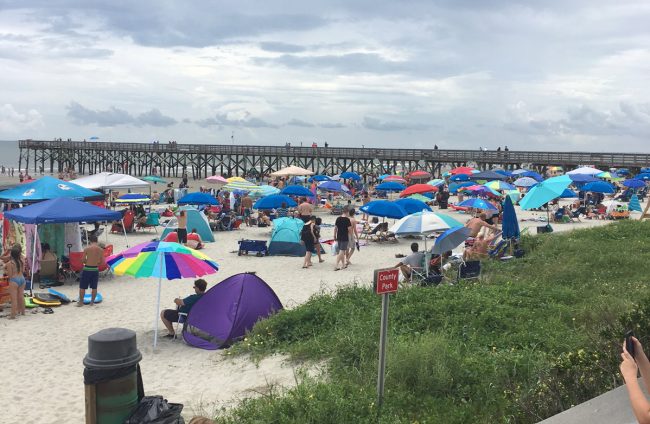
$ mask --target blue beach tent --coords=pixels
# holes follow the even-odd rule
[[[84,222],[92,222],[119,221],[122,217],[120,212],[112,211],[70,198],[61,197],[37,203],[21,208],[6,212],[4,218],[27,224],[42,224]]]
[[[35,181],[18,186],[0,193],[0,201],[20,203],[32,203],[61,197],[65,197],[80,200],[104,200],[104,194],[90,190],[70,182],[64,181],[48,176],[44,176]]]
[[[217,201],[214,197],[207,193],[197,192],[193,192],[187,194],[178,200],[178,205],[218,205]]]
[[[268,255],[275,255],[296,256],[300,257],[305,255],[305,247],[301,242],[301,231],[304,223],[301,219],[287,217],[277,218],[273,221],[273,229],[268,249]]]

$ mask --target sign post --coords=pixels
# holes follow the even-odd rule
[[[389,297],[390,293],[394,293],[398,291],[399,269],[393,268],[383,269],[375,270],[374,275],[374,285],[376,293],[382,296],[382,308],[380,330],[379,353],[378,375],[377,382],[377,406],[379,410],[382,406],[384,394],[385,368],[387,336]]]

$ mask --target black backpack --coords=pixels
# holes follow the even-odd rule
[[[124,424],[186,424],[181,415],[183,404],[170,403],[161,396],[144,396],[134,411],[124,422]]]

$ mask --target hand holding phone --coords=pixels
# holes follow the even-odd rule
[[[632,337],[634,337],[634,334],[632,330],[625,332],[625,344],[627,352],[634,358],[635,356],[635,345],[633,339],[632,341]]]

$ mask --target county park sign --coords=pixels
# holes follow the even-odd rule
[[[376,293],[381,295],[382,294],[394,293],[398,291],[399,275],[399,268],[388,268],[386,269],[379,269],[374,271],[374,285]]]

